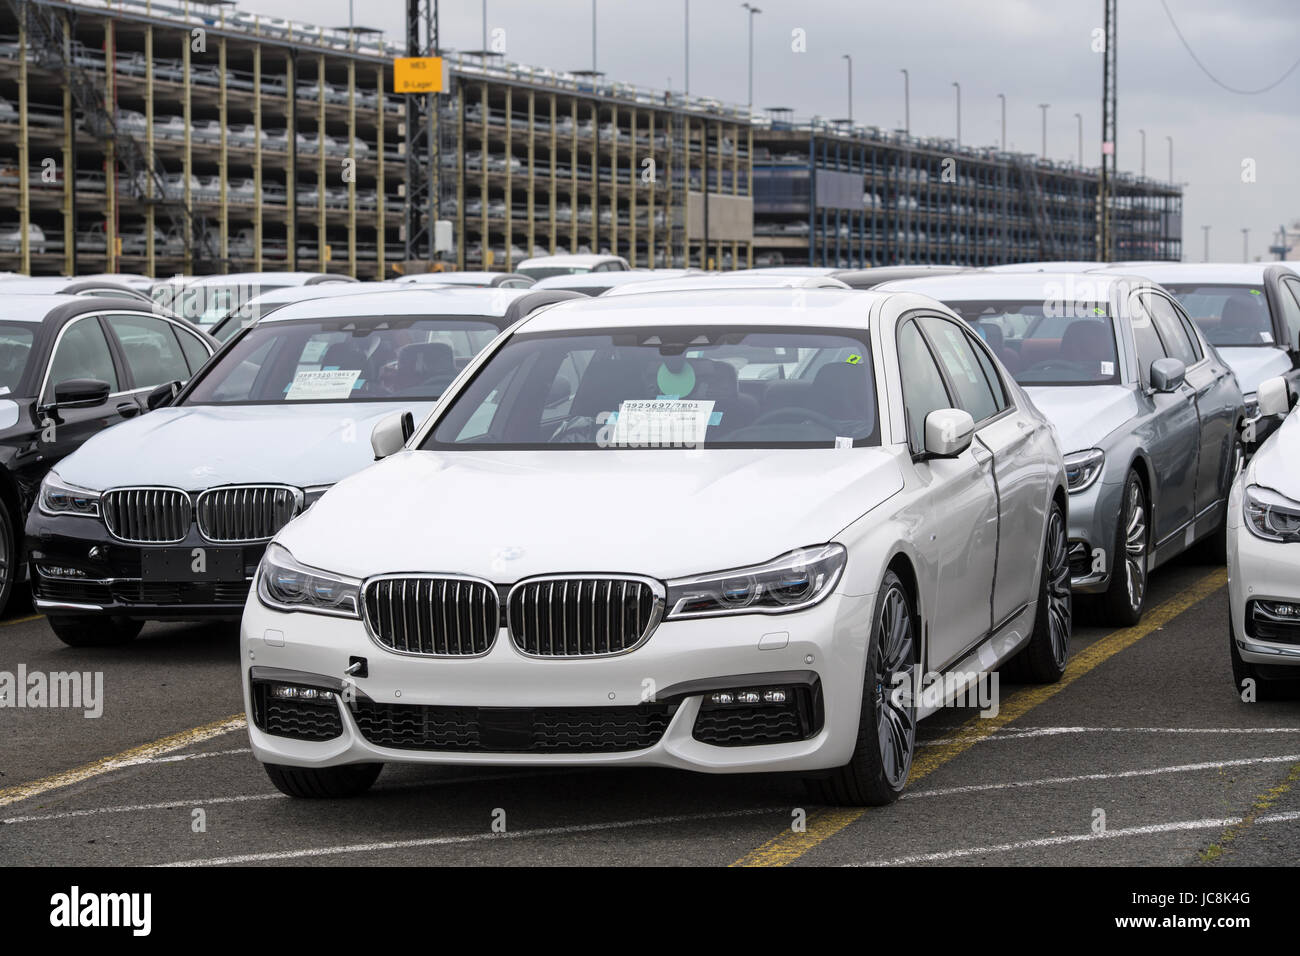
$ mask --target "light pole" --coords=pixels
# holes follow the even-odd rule
[[[852,69],[852,57],[848,54],[843,54],[842,57],[847,63],[848,103],[848,112],[847,114],[850,128],[852,127],[853,115],[853,92]]]
[[[905,108],[904,125],[904,133],[910,135],[910,82],[908,70],[905,68],[900,69],[904,79],[904,104]]]
[[[763,12],[758,8],[747,2],[741,4],[748,13],[748,34],[749,52],[748,75],[748,105],[751,111],[753,103],[753,26],[754,16]]]
[[[487,0],[483,0],[482,5],[482,44],[481,48],[484,52],[485,58],[487,49],[488,51],[487,36],[488,31],[487,24]]]
[[[955,90],[956,104],[956,145],[960,148],[961,142],[961,88],[959,82],[954,81],[952,84]]]
[[[1005,94],[1001,93],[996,94],[1000,101],[1001,113],[1001,150],[1005,153],[1006,147],[1006,99]]]
[[[1074,113],[1078,126],[1078,165],[1082,168],[1084,164],[1083,157],[1083,121],[1081,113]]]
[[[597,73],[597,0],[592,0],[592,73],[594,78]]]
[[[1146,133],[1144,129],[1138,129],[1141,138],[1140,167],[1140,176],[1145,177],[1146,147]]]
[[[1209,237],[1211,226],[1209,225],[1202,225],[1204,245],[1204,250],[1203,261],[1209,263]]]
[[[1173,166],[1173,143],[1172,136],[1168,135],[1166,137],[1168,145],[1168,152],[1169,182],[1171,185],[1174,181]]]
[[[685,63],[685,95],[689,98],[689,67],[690,63],[689,50],[689,40],[690,36],[689,27],[689,18],[690,4],[689,0],[685,0],[684,31],[684,37],[685,45],[684,49]]]
[[[1047,141],[1046,134],[1047,130],[1046,119],[1047,111],[1051,104],[1042,103],[1038,105],[1042,113],[1042,141],[1041,158],[1046,159],[1046,147]]]
[[[1242,228],[1243,240],[1243,262],[1249,262],[1248,251],[1248,242],[1249,228]]]

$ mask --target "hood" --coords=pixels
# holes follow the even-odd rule
[[[1098,386],[1054,387],[1024,387],[1034,404],[1056,427],[1063,452],[1067,454],[1099,446],[1105,437],[1138,414],[1139,408],[1136,394],[1132,386],[1102,385]]]
[[[188,406],[158,409],[100,432],[54,467],[66,482],[94,490],[133,485],[167,485],[193,491],[231,483],[283,483],[299,487],[331,484],[373,463],[370,435],[376,421],[396,411],[411,410],[417,423],[431,410],[433,403],[393,403],[386,402],[264,406]]]
[[[281,532],[276,540],[306,564],[357,577],[404,571],[467,573],[502,583],[544,573],[638,573],[665,578],[756,564],[795,548],[830,541],[841,530],[903,487],[895,455],[880,448],[861,449],[569,451],[449,452],[407,451],[391,457],[339,484]]]
[[[1300,501],[1300,473],[1294,465],[1300,458],[1300,412],[1293,412],[1264,444],[1252,459],[1246,479],[1247,484],[1257,484],[1271,489],[1295,501]]]
[[[1272,377],[1285,375],[1292,370],[1292,362],[1288,354],[1280,348],[1255,346],[1249,347],[1230,347],[1218,346],[1217,350],[1224,361],[1235,374],[1243,395],[1253,395],[1262,381]]]

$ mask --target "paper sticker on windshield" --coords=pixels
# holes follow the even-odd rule
[[[329,341],[318,340],[307,342],[303,349],[302,354],[299,360],[300,364],[318,364],[330,345]]]
[[[858,354],[850,354],[846,360],[847,364],[855,365],[860,363],[862,359],[862,356]]]
[[[1115,371],[1115,366],[1113,362],[1107,361],[1102,361],[1100,364],[1100,370],[1102,375],[1107,376],[1112,376]]]
[[[704,443],[707,429],[714,419],[714,400],[636,400],[622,402],[617,413],[612,416],[613,431],[609,444],[614,447],[696,447]]]
[[[1261,332],[1260,335],[1261,341],[1267,344],[1273,344],[1274,340],[1273,335],[1268,332]]]
[[[835,439],[835,449],[849,449],[853,448],[854,439],[852,437],[838,436]]]
[[[286,400],[328,400],[349,398],[361,374],[361,370],[319,370],[315,371],[298,371],[285,396]]]

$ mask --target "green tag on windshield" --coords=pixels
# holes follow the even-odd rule
[[[689,395],[695,386],[696,380],[694,368],[687,362],[680,371],[674,372],[665,364],[661,364],[657,377],[657,383],[661,393],[668,395],[684,396]]]

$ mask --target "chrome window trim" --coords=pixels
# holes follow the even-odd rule
[[[471,660],[483,658],[494,650],[501,631],[501,600],[496,584],[486,579],[471,575],[455,573],[417,572],[389,572],[369,576],[361,580],[358,596],[360,605],[359,614],[369,638],[378,647],[384,651],[406,657],[428,660]],[[368,610],[367,593],[372,584],[381,581],[403,579],[454,581],[478,584],[484,586],[492,596],[495,607],[494,619],[496,626],[484,651],[474,654],[429,654],[398,649],[382,642],[371,622]]]
[[[664,619],[666,612],[666,585],[659,579],[643,575],[620,573],[585,573],[581,574],[551,574],[530,576],[516,581],[509,589],[506,599],[506,630],[510,637],[509,644],[521,656],[529,660],[550,661],[590,660],[619,657],[633,652],[648,642]],[[518,589],[527,585],[552,581],[635,581],[649,586],[653,597],[649,619],[636,643],[620,651],[595,654],[549,655],[532,654],[519,647],[514,637],[510,610],[514,593]]]
[[[302,513],[306,497],[303,489],[292,485],[273,483],[240,483],[207,487],[193,496],[192,504],[193,512],[192,517],[194,525],[202,539],[216,545],[234,545],[258,543],[270,541],[275,534],[266,537],[242,539],[217,539],[209,537],[204,531],[199,515],[200,505],[206,496],[215,492],[245,489],[281,489],[290,491],[294,495],[295,504],[290,520]]]

